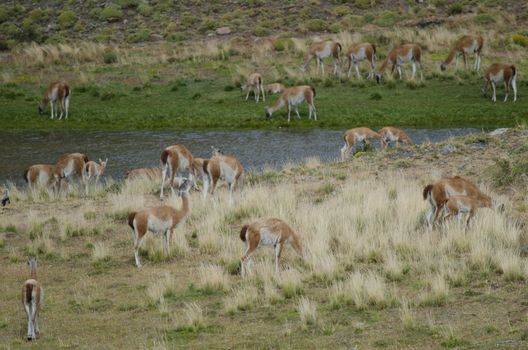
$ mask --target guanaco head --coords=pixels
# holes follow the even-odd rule
[[[271,119],[272,117],[272,112],[270,108],[271,107],[265,107],[265,115],[266,119]]]
[[[1,199],[1,205],[4,206],[8,204],[10,204],[9,191],[10,190],[6,189]]]
[[[242,92],[246,91],[248,86],[246,85],[248,84],[241,84],[240,89],[241,89],[241,93]]]
[[[178,191],[178,195],[181,197],[187,195],[192,185],[192,182],[189,180],[184,178],[182,182],[179,187]]]
[[[213,157],[216,156],[222,155],[224,154],[220,149],[213,146],[211,146],[212,151],[212,155]]]
[[[381,84],[381,83],[383,79],[383,77],[381,73],[377,72],[376,74],[375,72],[375,78],[377,83],[380,84]]]
[[[108,159],[107,157],[105,160],[106,161],[102,161],[99,157],[99,162],[101,167],[101,171],[102,170],[104,171],[107,165]]]
[[[37,261],[35,257],[30,257],[27,262],[28,265],[30,270],[36,270],[37,266]]]
[[[441,71],[445,71],[447,69],[447,65],[444,61],[443,63],[441,63],[440,67]]]
[[[47,99],[45,99],[41,101],[38,106],[39,114],[43,114],[48,103]]]

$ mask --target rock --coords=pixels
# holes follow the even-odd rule
[[[149,41],[154,42],[162,41],[165,38],[162,35],[158,34],[150,34],[149,39]]]
[[[442,148],[440,151],[441,154],[446,155],[450,154],[456,151],[456,147],[455,146],[451,144],[448,144],[443,147]]]
[[[508,128],[500,128],[496,129],[489,133],[490,136],[497,136],[505,133],[510,129]]]
[[[224,26],[225,27],[220,27],[215,30],[215,31],[217,35],[227,35],[231,34],[231,30],[230,27]]]

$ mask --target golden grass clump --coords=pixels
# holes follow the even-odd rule
[[[193,332],[196,332],[206,327],[205,319],[202,308],[198,304],[193,302],[193,303],[184,303],[183,315],[181,315],[181,311],[174,315],[176,330],[185,330]]]
[[[110,257],[110,249],[105,242],[97,242],[93,244],[92,256],[92,260],[95,262],[106,260]]]
[[[228,291],[230,283],[229,278],[224,268],[218,265],[210,264],[204,264],[199,267],[198,271],[199,287],[206,292],[211,293],[218,291]]]
[[[248,310],[256,306],[259,296],[259,292],[257,288],[250,285],[246,285],[232,290],[232,294],[224,299],[224,307],[226,314],[232,315],[240,311]]]
[[[166,271],[162,275],[152,280],[150,284],[147,288],[147,294],[151,301],[155,304],[163,302],[164,298],[176,292],[176,280],[170,272]]]
[[[299,298],[297,305],[297,310],[299,314],[302,323],[304,327],[317,324],[317,303],[312,300],[303,296]]]

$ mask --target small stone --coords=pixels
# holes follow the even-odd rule
[[[226,35],[231,34],[231,30],[230,27],[224,26],[225,27],[220,27],[215,30],[215,31],[217,35]]]
[[[443,147],[442,148],[440,151],[441,154],[446,155],[450,154],[456,151],[456,147],[455,146],[451,144],[448,144]]]
[[[499,128],[494,130],[489,133],[490,136],[497,136],[505,133],[510,129],[508,128]]]

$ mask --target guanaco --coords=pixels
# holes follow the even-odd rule
[[[340,55],[342,51],[342,47],[340,43],[334,42],[325,41],[323,42],[317,42],[311,45],[308,52],[306,61],[304,63],[301,67],[301,71],[305,71],[308,65],[312,59],[315,59],[317,64],[317,72],[321,71],[321,73],[324,77],[324,58],[332,56],[333,58],[333,74],[338,76],[340,68]]]
[[[65,119],[68,119],[69,103],[70,102],[71,90],[67,83],[58,81],[49,84],[43,99],[39,105],[39,113],[43,114],[47,105],[50,104],[51,108],[51,119],[54,119],[56,112],[56,108],[54,104],[58,102],[61,111],[60,115],[58,119],[62,119],[64,112],[65,114]]]
[[[298,86],[292,87],[285,89],[277,101],[270,107],[266,107],[266,118],[271,119],[273,113],[281,108],[286,105],[288,109],[288,124],[291,118],[291,113],[292,107],[297,115],[298,119],[301,119],[298,111],[298,107],[302,102],[306,101],[309,107],[309,119],[312,119],[312,113],[315,121],[317,119],[316,110],[314,100],[316,93],[315,88],[307,85],[302,86]]]
[[[418,65],[420,72],[421,81],[423,78],[423,67],[421,61],[422,51],[420,46],[416,44],[405,44],[403,45],[395,46],[389,53],[383,62],[378,73],[375,74],[376,80],[379,84],[381,82],[383,74],[388,65],[391,64],[392,65],[391,72],[391,76],[394,72],[395,68],[397,69],[399,76],[400,80],[403,79],[401,65],[405,63],[410,63],[412,68],[412,75],[411,79],[414,79],[416,71],[416,66]]]
[[[516,102],[517,98],[517,88],[516,84],[517,72],[515,65],[494,63],[487,70],[484,75],[484,84],[481,90],[483,95],[486,96],[488,88],[491,85],[493,92],[492,98],[492,102],[496,102],[496,84],[503,82],[505,90],[505,95],[504,102],[506,102],[508,98],[510,86],[510,84],[513,89],[514,93],[514,97],[513,102]]]
[[[28,264],[30,271],[30,278],[25,281],[22,288],[22,302],[28,318],[28,322],[27,341],[35,340],[40,332],[38,322],[39,312],[44,300],[44,290],[37,279],[37,262],[35,258],[31,258],[28,260]]]
[[[470,35],[464,35],[455,42],[446,59],[440,66],[442,71],[445,71],[454,58],[456,59],[455,64],[456,69],[458,65],[458,59],[461,54],[464,60],[465,68],[468,69],[468,61],[467,57],[470,53],[475,55],[475,62],[473,68],[476,72],[480,70],[481,54],[484,42],[482,36]]]
[[[359,143],[363,143],[366,145],[370,145],[370,139],[379,139],[382,137],[378,133],[366,127],[359,127],[350,129],[345,132],[342,137],[344,141],[344,145],[341,149],[341,157],[342,161],[346,160],[349,156],[354,146]]]

